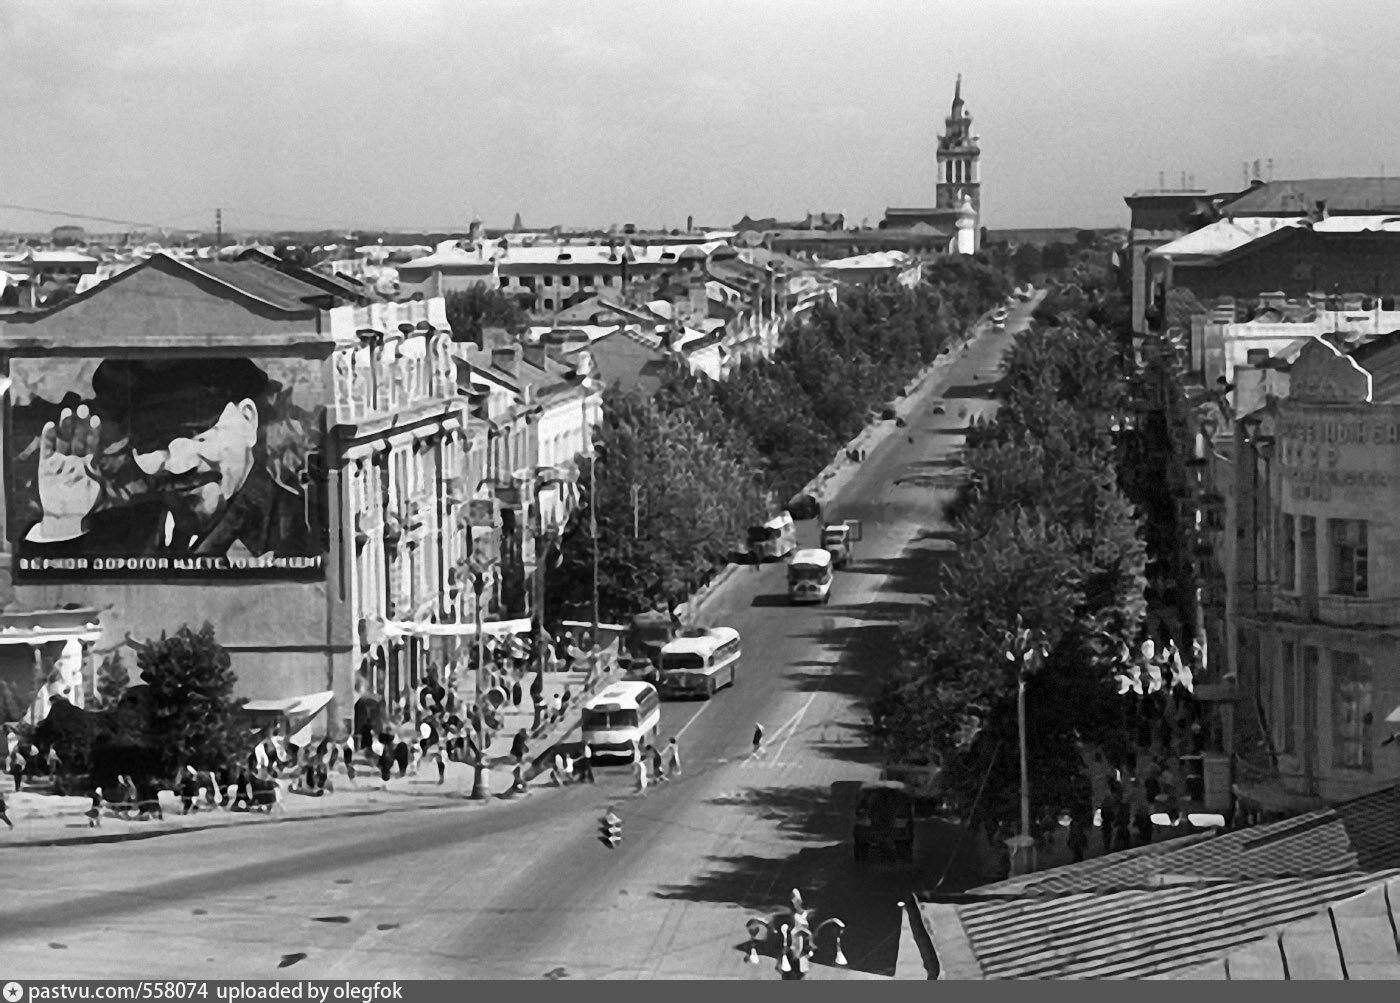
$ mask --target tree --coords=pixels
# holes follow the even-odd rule
[[[1043,269],[1041,252],[1037,245],[1030,243],[1025,243],[1019,246],[1012,257],[1012,265],[1015,277],[1018,283],[1031,283]]]
[[[212,624],[206,622],[197,632],[185,624],[171,636],[163,632],[158,640],[149,641],[138,649],[138,667],[148,687],[150,701],[149,736],[161,751],[166,774],[172,775],[186,764],[208,769],[222,768],[232,756],[241,753],[235,721],[242,702],[232,696],[237,681],[228,652],[217,642]]]
[[[122,695],[130,684],[130,677],[119,651],[114,651],[103,660],[96,673],[96,695],[99,706],[105,708],[114,707],[119,703]]]
[[[445,310],[454,341],[482,344],[483,330],[487,327],[498,327],[513,331],[523,329],[527,319],[517,300],[499,289],[482,284],[475,284],[464,290],[449,293],[445,298]]]

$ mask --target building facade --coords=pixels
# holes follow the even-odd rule
[[[1242,546],[1238,638],[1241,678],[1257,716],[1259,745],[1253,758],[1286,794],[1335,802],[1393,783],[1400,772],[1400,748],[1381,744],[1397,727],[1385,722],[1400,706],[1400,634],[1400,448],[1400,345],[1390,336],[1351,353],[1321,338],[1307,343],[1290,370],[1288,394],[1242,421],[1238,513]]]
[[[72,609],[81,623],[59,625],[88,645],[83,673],[90,680],[100,658],[121,658],[137,681],[134,644],[188,624],[212,623],[238,677],[237,696],[278,699],[332,691],[328,730],[339,730],[364,696],[392,706],[433,666],[448,673],[465,614],[459,567],[469,552],[468,489],[485,460],[470,437],[468,401],[459,391],[441,298],[400,304],[352,303],[290,270],[257,260],[193,262],[158,255],[52,310],[7,318],[0,332],[5,380],[5,592],[17,605],[38,611]]]

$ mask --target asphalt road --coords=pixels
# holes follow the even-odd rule
[[[679,735],[685,773],[638,796],[627,767],[601,768],[597,785],[540,790],[515,802],[298,823],[272,821],[124,843],[6,850],[0,899],[0,978],[775,978],[771,963],[744,965],[745,919],[781,913],[793,888],[800,888],[817,921],[836,915],[848,925],[843,945],[852,973],[891,974],[902,921],[894,902],[943,863],[927,844],[916,866],[853,862],[850,841],[852,789],[879,773],[863,747],[861,703],[874,672],[892,656],[895,625],[920,602],[941,551],[951,546],[939,516],[957,474],[956,452],[971,414],[986,406],[1000,353],[1011,334],[985,333],[926,385],[908,422],[873,450],[826,507],[826,516],[862,520],[864,533],[850,568],[839,572],[829,606],[789,607],[783,563],[739,569],[705,606],[708,618],[740,629],[745,652],[739,684],[708,702],[664,704],[661,736]],[[623,819],[623,844],[610,850],[598,840],[600,817],[609,806]],[[822,945],[812,978],[834,977],[830,945]],[[754,756],[750,742],[756,721],[766,728],[764,749]],[[816,545],[816,525],[800,526],[803,545]],[[1027,310],[1022,306],[1007,327],[1014,331]]]

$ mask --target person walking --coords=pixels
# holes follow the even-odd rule
[[[764,730],[761,723],[756,723],[752,741],[753,747],[753,755],[758,755],[762,746],[764,734]]]
[[[560,693],[556,692],[550,696],[550,717],[551,723],[556,723],[561,719],[562,713],[562,699]]]
[[[641,795],[645,795],[648,784],[648,777],[647,762],[643,755],[638,751],[634,758],[634,777],[636,784],[636,792]]]
[[[341,758],[346,770],[348,780],[354,785],[356,777],[356,773],[353,761],[354,749],[353,734],[347,732],[341,750]]]
[[[665,772],[665,766],[662,751],[653,744],[649,748],[651,763],[651,772],[656,782],[660,783],[666,779]]]
[[[515,759],[517,763],[522,762],[528,753],[527,731],[522,727],[513,738],[511,749],[511,756]]]
[[[21,791],[23,778],[28,761],[17,746],[9,755],[6,765],[6,771],[13,777],[14,789],[16,793]]]
[[[421,750],[421,758],[425,760],[430,758],[435,761],[438,774],[438,785],[443,785],[445,781],[445,760],[441,744],[442,737],[440,732],[437,717],[429,716],[419,725]]]
[[[571,699],[571,692],[570,687],[566,684],[560,696],[561,716],[567,714]]]
[[[682,774],[682,767],[678,744],[676,737],[671,737],[668,744],[669,758],[669,775],[676,778]]]
[[[89,821],[89,827],[100,827],[103,807],[103,794],[101,786],[95,788],[91,798],[91,807],[84,813]]]
[[[593,771],[593,756],[590,744],[584,743],[579,760],[580,781],[591,784],[595,783],[595,779]]]

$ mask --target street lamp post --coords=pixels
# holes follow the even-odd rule
[[[475,599],[475,626],[477,650],[477,661],[475,685],[475,697],[477,752],[474,761],[473,783],[470,799],[474,801],[487,801],[490,795],[485,776],[485,761],[486,751],[482,680],[485,664],[485,646],[481,615],[481,599],[489,565],[473,560],[471,564],[472,583]]]
[[[1031,834],[1026,707],[1025,699],[1027,678],[1036,669],[1047,654],[1047,642],[1043,632],[1023,627],[1022,617],[1018,614],[1007,652],[1007,659],[1015,665],[1017,673],[1017,705],[1020,787],[1020,832],[1010,840],[1012,875],[1027,873],[1035,869],[1034,839]]]

